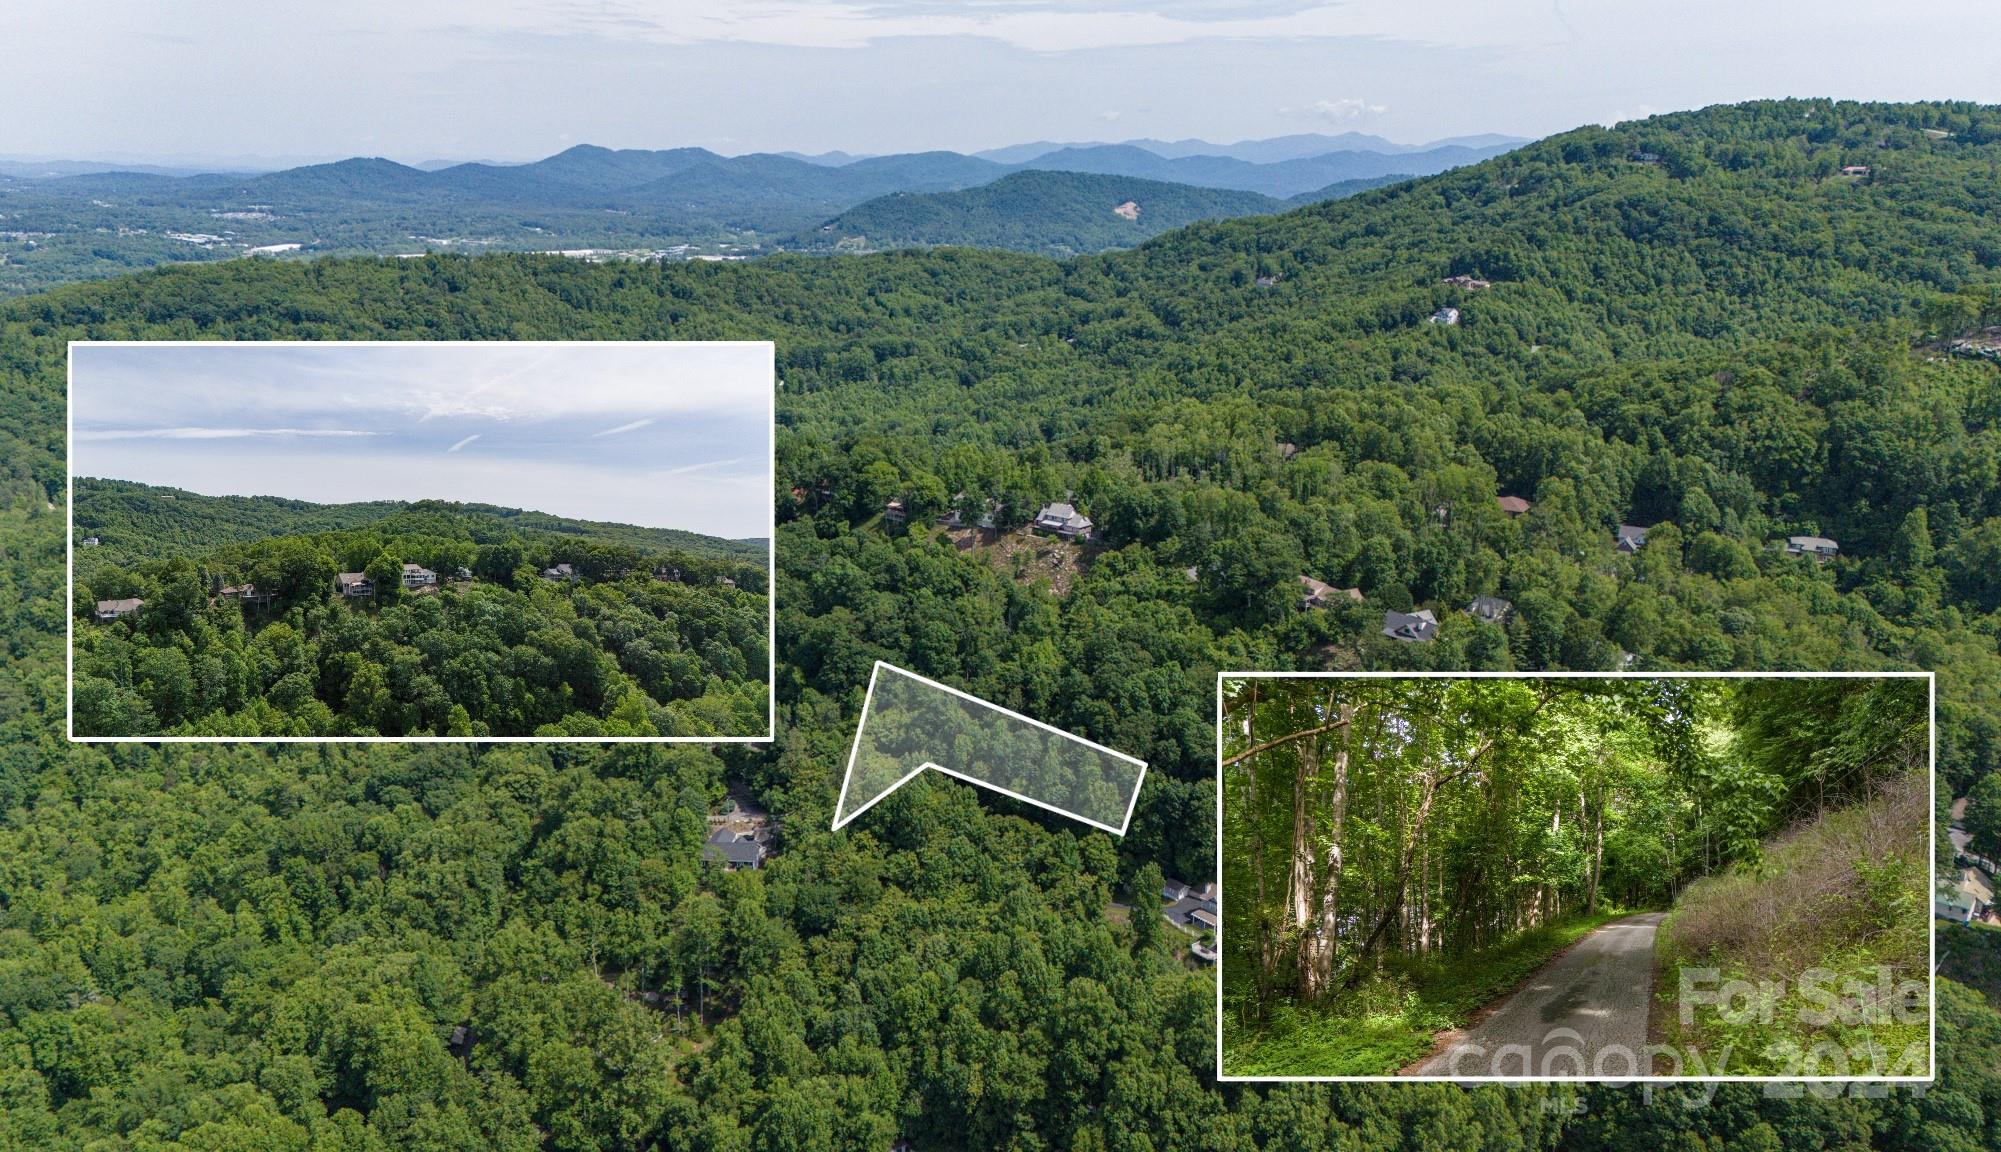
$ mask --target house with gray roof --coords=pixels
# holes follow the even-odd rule
[[[1807,535],[1789,536],[1783,550],[1789,555],[1810,556],[1821,562],[1834,558],[1838,553],[1839,547],[1837,542],[1829,538]]]
[[[1495,596],[1481,595],[1475,597],[1467,609],[1468,614],[1479,620],[1497,624],[1503,623],[1512,611],[1511,601]]]
[[[1404,642],[1429,642],[1435,638],[1438,626],[1435,616],[1429,609],[1420,609],[1414,612],[1405,613],[1392,610],[1385,612],[1382,635]]]
[[[728,871],[760,868],[767,854],[766,847],[754,832],[743,832],[728,826],[714,828],[708,837],[703,850],[704,858],[718,862]]]
[[[1629,554],[1637,553],[1645,544],[1649,529],[1639,526],[1622,524],[1617,527],[1615,538],[1615,545],[1618,551]]]
[[[336,593],[344,598],[372,597],[374,593],[373,581],[363,572],[340,572],[336,578]]]
[[[1040,533],[1074,541],[1088,541],[1093,527],[1092,521],[1068,502],[1058,502],[1043,506],[1033,523],[1034,529]]]

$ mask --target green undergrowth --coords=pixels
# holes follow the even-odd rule
[[[1393,959],[1380,974],[1322,1004],[1280,1004],[1262,1024],[1251,1028],[1226,1017],[1223,1041],[1223,1070],[1231,1076],[1325,1076],[1390,1074],[1430,1054],[1437,1033],[1464,1025],[1479,1008],[1509,993],[1558,953],[1600,926],[1632,912],[1604,907],[1597,913],[1578,916],[1515,935],[1499,946],[1446,959]]]
[[[1661,1042],[1681,1056],[1683,1074],[1812,1075],[1925,1075],[1929,1041],[1926,817],[1924,781],[1912,779],[1864,803],[1827,814],[1770,842],[1757,863],[1688,886],[1657,936],[1655,1011]]]

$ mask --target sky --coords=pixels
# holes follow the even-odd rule
[[[403,160],[536,158],[582,142],[614,147],[706,146],[727,154],[766,150],[884,152],[942,148],[964,151],[1028,141],[1203,137],[1220,142],[1312,131],[1365,131],[1408,143],[1485,131],[1530,136],[1721,102],[1784,96],[2001,101],[2001,5],[1989,0],[1161,0],[295,0],[210,0],[197,6],[142,0],[7,0],[5,67],[0,69],[0,155],[34,158],[278,162],[372,154]]]
[[[773,377],[769,344],[629,343],[76,345],[71,358],[71,474],[178,487],[205,495],[271,495],[322,503],[433,499],[489,503],[581,519],[680,529],[733,539],[769,537],[772,491]]]

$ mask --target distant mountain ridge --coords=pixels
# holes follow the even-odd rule
[[[357,157],[269,172],[178,175],[160,171],[97,170],[35,177],[0,172],[0,295],[127,272],[152,265],[256,255],[278,258],[515,250],[559,252],[588,259],[677,258],[740,259],[772,251],[846,211],[883,196],[947,193],[977,188],[1018,172],[1053,171],[1136,179],[1287,200],[1350,181],[1433,174],[1505,151],[1511,143],[1450,143],[1416,150],[1374,151],[1351,146],[1387,142],[1353,134],[1337,137],[1298,136],[1221,147],[1235,155],[1199,153],[1202,142],[1062,146],[1017,163],[943,150],[856,158],[845,153],[724,155],[699,147],[648,150],[579,145],[532,162],[410,166],[380,157]],[[1071,247],[1062,237],[1025,237],[1034,251]],[[1160,205],[1202,198],[1152,193]]]

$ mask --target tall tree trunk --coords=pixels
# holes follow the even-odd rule
[[[1302,938],[1302,980],[1309,996],[1319,996],[1329,988],[1338,946],[1338,912],[1342,864],[1342,839],[1345,829],[1350,751],[1353,741],[1354,705],[1343,702],[1338,709],[1340,742],[1335,747],[1330,775],[1327,819],[1329,847],[1317,894],[1318,914],[1314,929]]]
[[[1292,837],[1287,894],[1288,925],[1294,947],[1295,975],[1301,994],[1314,995],[1309,974],[1313,965],[1311,924],[1314,883],[1313,819],[1310,811],[1319,758],[1319,736],[1301,742],[1294,777]]]

